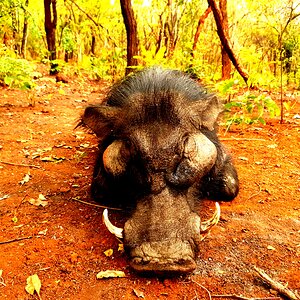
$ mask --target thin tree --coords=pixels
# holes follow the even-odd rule
[[[45,20],[45,29],[46,33],[47,45],[49,53],[49,59],[51,60],[55,60],[56,58],[56,33],[57,19],[56,0],[44,0]]]
[[[194,55],[197,48],[197,45],[199,38],[201,32],[204,24],[204,22],[207,18],[211,12],[211,8],[212,7],[208,6],[204,13],[200,16],[197,26],[196,32],[194,36],[194,40],[191,55],[193,59],[194,57]]]
[[[222,80],[230,79],[231,75],[231,62],[229,57],[222,44],[221,50],[222,62]],[[219,4],[222,17],[222,21],[224,33],[227,39],[229,39],[228,17],[227,8],[227,0],[220,0]]]
[[[125,71],[125,75],[127,75],[131,72],[133,71],[133,67],[138,66],[138,61],[136,57],[139,53],[139,42],[137,32],[137,23],[135,18],[133,9],[131,4],[131,0],[120,0],[122,15],[123,17],[126,30],[127,38],[127,66]]]
[[[29,0],[26,0],[24,6],[22,6],[24,13],[24,14],[23,33],[21,45],[21,55],[25,60],[26,58],[26,50],[27,46],[28,30],[28,21],[29,15],[28,10]]]
[[[243,69],[234,53],[224,30],[222,19],[222,16],[217,5],[215,0],[207,0],[209,5],[211,6],[216,24],[217,28],[217,32],[221,42],[222,46],[228,55],[232,63],[241,76],[245,82],[247,84],[249,77],[248,73]]]

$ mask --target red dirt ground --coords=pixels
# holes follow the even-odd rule
[[[25,291],[26,278],[37,273],[42,283],[40,299],[209,299],[210,295],[232,295],[253,298],[279,299],[277,294],[260,280],[254,270],[254,266],[260,267],[276,281],[286,283],[294,291],[300,291],[300,194],[299,159],[300,155],[299,120],[292,117],[300,113],[300,96],[286,95],[293,104],[284,124],[280,125],[278,119],[270,121],[265,126],[259,125],[234,127],[224,135],[225,128],[220,127],[220,136],[233,155],[240,176],[240,194],[233,202],[221,204],[222,216],[221,221],[204,241],[197,261],[198,267],[194,273],[184,277],[165,279],[153,277],[145,278],[136,275],[128,266],[125,255],[117,249],[119,243],[104,227],[101,216],[104,209],[75,201],[79,200],[92,203],[89,193],[92,170],[97,150],[97,141],[95,136],[74,128],[87,102],[100,102],[107,88],[107,84],[90,82],[78,78],[67,84],[58,83],[46,76],[36,82],[38,86],[34,92],[0,89],[0,275],[0,299],[38,299],[36,292],[33,297]],[[96,273],[110,269],[125,271],[126,278],[96,279]],[[38,198],[40,193],[46,198],[47,206],[35,206],[28,201]],[[110,211],[111,219],[117,224],[122,225],[122,213]],[[113,255],[108,257],[103,252],[113,248]],[[207,211],[213,208],[213,203],[206,203]],[[21,183],[27,173],[29,181]],[[212,299],[223,299],[217,296]]]

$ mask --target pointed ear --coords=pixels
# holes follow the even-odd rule
[[[198,128],[205,127],[211,131],[213,131],[219,115],[222,111],[223,110],[222,105],[219,99],[215,96],[212,96],[205,99],[203,99],[193,102],[191,106],[191,122]]]
[[[98,137],[103,137],[111,133],[117,126],[121,117],[121,109],[119,108],[109,106],[105,105],[95,105],[93,106],[88,106],[85,110],[80,122],[79,126],[83,126],[88,128],[92,130]]]

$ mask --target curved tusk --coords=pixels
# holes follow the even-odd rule
[[[106,209],[104,209],[103,214],[103,221],[109,231],[110,232],[117,237],[122,239],[123,237],[123,229],[115,226],[111,223],[108,217],[108,210]]]
[[[200,231],[201,235],[203,233],[207,233],[211,228],[217,224],[220,218],[221,213],[220,206],[218,202],[216,202],[216,209],[214,215],[209,220],[202,222],[201,221]]]

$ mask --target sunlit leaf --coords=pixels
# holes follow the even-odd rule
[[[35,291],[38,295],[40,299],[40,296],[41,282],[37,274],[35,274],[30,276],[27,279],[27,284],[25,288],[25,289],[29,294],[33,295]]]
[[[144,300],[145,296],[144,293],[136,289],[133,289],[134,294],[139,298],[143,298]]]
[[[111,270],[108,270],[104,271],[100,271],[96,276],[97,279],[110,278],[122,277],[126,277],[125,273],[123,271]]]
[[[31,198],[27,201],[31,204],[37,206],[41,206],[46,207],[44,206],[48,205],[48,201],[46,201],[46,197],[45,199],[44,195],[40,194],[38,198],[37,199]]]
[[[25,183],[29,182],[29,181],[31,177],[30,173],[26,173],[28,174],[25,174],[23,178],[19,183],[20,185],[24,185]]]
[[[104,252],[105,256],[109,257],[113,255],[113,249],[109,249],[105,251]]]

